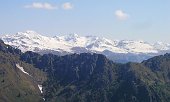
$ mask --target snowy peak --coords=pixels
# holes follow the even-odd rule
[[[156,48],[154,49],[161,50],[165,50],[163,51],[167,50],[170,50],[170,44],[165,43],[161,42],[157,42],[154,44],[152,45]]]
[[[135,53],[158,53],[158,52],[154,47],[153,45],[152,47],[152,45],[148,43],[143,41],[139,41],[127,40],[123,40],[119,42],[117,46],[118,47],[128,50],[130,51],[128,52]]]
[[[76,34],[71,34],[63,36],[63,39],[66,41],[73,42],[77,42],[79,38],[80,37]]]
[[[64,37],[69,38],[74,38],[72,39],[77,38],[80,36],[78,34],[74,33],[73,34],[69,34]]]
[[[24,52],[27,51],[31,51],[38,52],[44,50],[51,50],[56,51],[63,52],[63,51],[71,53],[80,52],[80,53],[85,52],[96,52],[101,53],[104,51],[110,51],[114,53],[131,53],[135,54],[146,53],[144,54],[151,53],[159,53],[159,51],[169,50],[170,48],[170,44],[159,43],[151,44],[143,41],[125,40],[111,40],[104,38],[93,36],[80,36],[77,34],[71,34],[63,36],[47,37],[40,34],[34,31],[27,31],[25,32],[19,32],[13,35],[6,35],[1,37],[2,40],[7,44],[11,45],[20,49]]]
[[[24,32],[19,32],[15,35],[19,37],[23,36],[23,37],[36,38],[41,37],[41,35],[34,31],[28,31]]]

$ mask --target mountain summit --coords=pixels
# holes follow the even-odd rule
[[[76,34],[72,34],[63,36],[59,36],[51,37],[44,36],[34,31],[28,31],[24,32],[19,32],[13,35],[6,35],[1,37],[1,38],[5,43],[17,48],[21,49],[22,52],[31,51],[41,53],[51,53],[56,52],[61,53],[64,55],[70,53],[85,53],[83,52],[98,53],[103,54],[107,56],[115,57],[114,54],[120,55],[123,59],[125,55],[135,56],[133,57],[137,58],[136,56],[142,55],[152,56],[161,54],[167,52],[169,52],[170,48],[170,44],[164,44],[159,42],[154,44],[151,44],[147,42],[142,41],[126,40],[112,40],[100,37],[92,36],[80,36]],[[144,59],[139,59],[140,62],[145,59],[147,58],[142,58]],[[129,61],[134,61],[128,59],[130,58],[126,58],[128,62]]]

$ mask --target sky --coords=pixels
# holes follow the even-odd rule
[[[2,0],[0,4],[0,34],[14,34],[18,32],[23,32],[28,30],[32,30],[47,36],[63,35],[75,33],[81,36],[91,35],[95,36],[104,37],[111,39],[116,39],[123,40],[121,39],[136,40],[142,40],[150,42],[158,42],[156,41],[169,42],[170,44],[170,0]]]

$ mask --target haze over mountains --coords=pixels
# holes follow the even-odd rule
[[[126,40],[112,40],[104,38],[93,36],[80,36],[76,34],[71,34],[63,36],[59,36],[49,37],[41,35],[34,31],[27,31],[25,32],[19,32],[13,35],[7,35],[1,36],[1,38],[5,43],[10,45],[16,48],[18,48],[23,52],[30,51],[37,52],[42,54],[51,53],[59,55],[64,55],[72,53],[83,53],[87,52],[103,54],[107,56],[110,59],[117,62],[127,62],[131,61],[136,62],[140,62],[151,57],[169,52],[170,52],[170,44],[166,43],[159,42],[152,44],[149,43],[144,41]]]

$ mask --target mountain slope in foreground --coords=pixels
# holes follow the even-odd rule
[[[22,52],[31,51],[36,52],[42,54],[52,53],[58,55],[64,55],[74,53],[94,53],[103,54],[109,58],[110,59],[116,62],[131,62],[129,61],[136,62],[141,62],[141,61],[152,57],[158,55],[162,54],[166,52],[169,52],[170,48],[170,44],[166,44],[159,42],[160,43],[150,44],[148,43],[143,41],[123,40],[109,40],[109,39],[92,36],[79,36],[76,34],[72,34],[64,36],[47,37],[39,34],[33,31],[27,31],[25,32],[20,32],[16,33],[18,34],[1,36],[1,38],[5,43],[17,48],[21,49]]]
[[[43,100],[42,95],[41,97],[41,92],[39,89],[38,85],[40,85],[45,81],[46,77],[45,73],[36,68],[35,69],[32,65],[22,62],[19,57],[21,53],[21,51],[17,49],[11,47],[7,45],[5,45],[1,40],[0,45],[0,102],[39,102]]]

